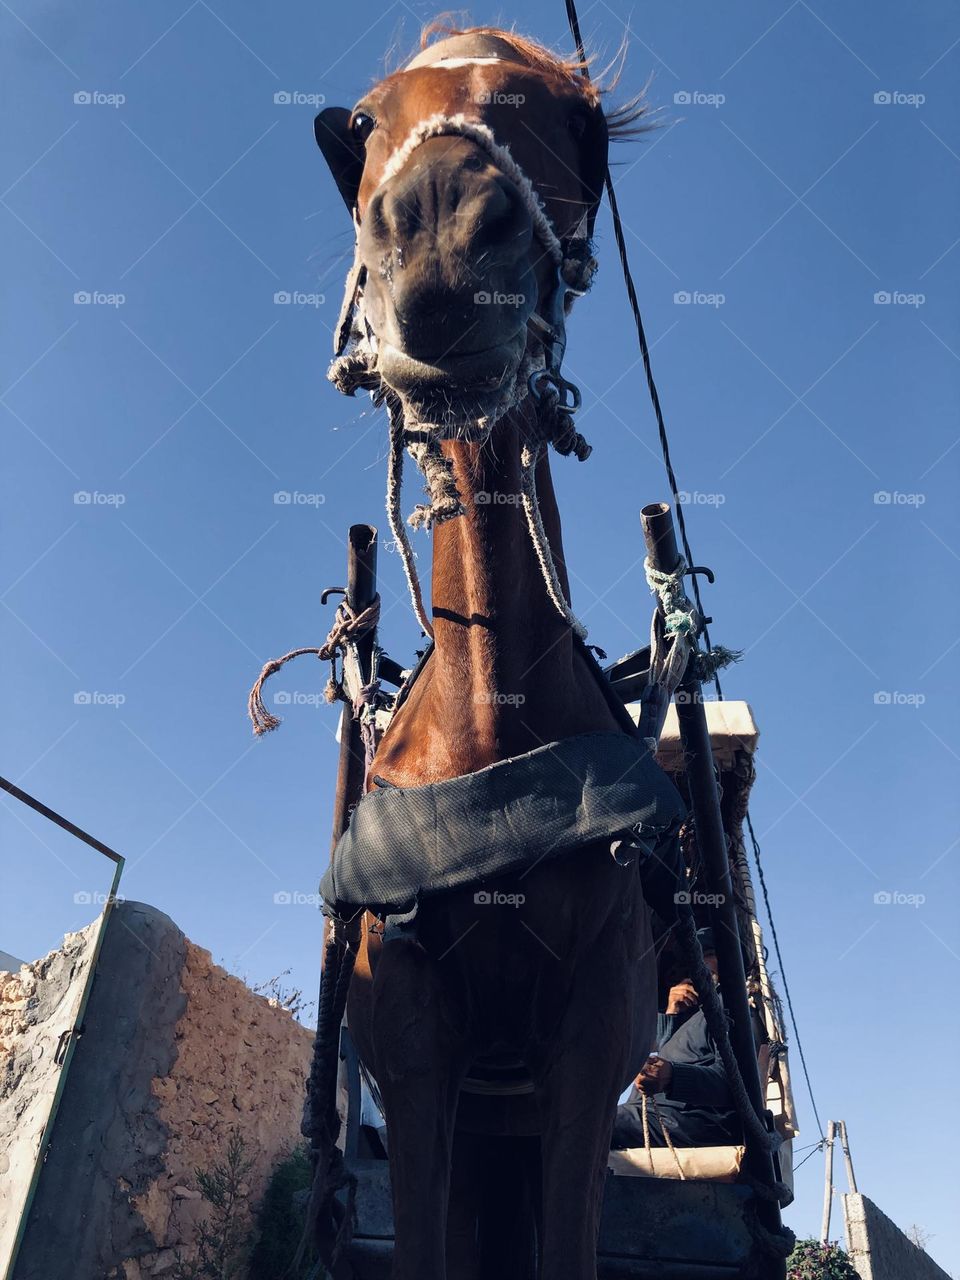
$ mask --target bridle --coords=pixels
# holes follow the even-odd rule
[[[592,449],[574,426],[574,415],[582,403],[579,388],[562,374],[566,343],[566,316],[574,299],[589,289],[596,267],[589,240],[596,208],[586,208],[572,235],[559,237],[536,189],[507,146],[498,141],[489,126],[462,115],[437,114],[417,123],[387,161],[378,188],[400,173],[418,147],[431,138],[445,136],[464,137],[481,148],[512,183],[531,218],[534,234],[552,265],[551,285],[528,322],[535,349],[528,347],[512,384],[506,390],[494,413],[469,424],[408,422],[400,399],[383,381],[377,369],[378,339],[366,315],[363,295],[367,272],[360,253],[360,213],[354,204],[355,251],[334,336],[334,359],[327,376],[344,395],[363,389],[387,407],[392,428],[387,497],[388,520],[401,556],[415,613],[426,634],[432,636],[413,562],[414,557],[399,509],[404,450],[409,451],[425,477],[430,503],[418,506],[408,520],[413,528],[429,527],[465,513],[450,462],[438,447],[445,438],[484,444],[498,419],[530,397],[534,405],[533,424],[524,429],[521,450],[521,498],[531,538],[549,596],[563,619],[583,638],[585,631],[566,601],[540,514],[535,477],[536,465],[548,444],[565,456],[572,453],[584,462]],[[404,70],[517,60],[517,53],[501,39],[484,35],[453,37],[423,50]]]

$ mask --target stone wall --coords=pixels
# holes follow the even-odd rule
[[[175,1275],[179,1256],[188,1261],[194,1256],[198,1222],[211,1212],[198,1190],[196,1172],[223,1161],[232,1131],[239,1131],[253,1165],[246,1180],[243,1213],[249,1223],[275,1165],[296,1147],[313,1035],[285,1012],[212,963],[210,954],[189,942],[169,918],[149,907],[129,902],[116,905],[109,922],[87,1011],[13,1280],[142,1280]]]
[[[100,917],[83,930],[66,936],[60,948],[40,960],[0,972],[0,1275],[6,1274],[31,1183],[42,1136],[51,1113],[62,1068],[61,1034],[74,1026],[94,954],[100,923]]]
[[[848,1252],[861,1280],[950,1280],[949,1275],[935,1263],[925,1251],[919,1248],[868,1198],[860,1194],[849,1193],[842,1196]]]

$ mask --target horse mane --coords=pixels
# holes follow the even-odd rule
[[[420,49],[425,49],[438,40],[454,36],[471,34],[496,36],[510,45],[534,68],[555,74],[577,89],[591,107],[599,105],[603,96],[615,89],[622,74],[627,47],[625,36],[612,60],[589,81],[584,74],[596,61],[596,54],[587,54],[583,60],[576,57],[564,57],[536,41],[515,31],[493,26],[457,26],[448,14],[439,16],[421,28]],[[645,89],[624,103],[605,111],[608,133],[611,142],[629,140],[656,126],[644,119],[648,114]]]

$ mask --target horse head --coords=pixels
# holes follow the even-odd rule
[[[347,309],[383,385],[401,400],[409,421],[455,428],[494,420],[525,396],[531,373],[551,366],[562,354],[564,314],[573,296],[588,287],[594,265],[588,248],[607,166],[608,128],[597,87],[582,75],[579,63],[560,60],[525,38],[489,28],[476,28],[429,43],[404,68],[377,83],[352,111],[329,107],[316,120],[316,138],[356,224],[356,264],[348,288]]]

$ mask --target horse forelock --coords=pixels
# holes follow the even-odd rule
[[[527,68],[555,75],[577,89],[591,106],[599,103],[601,88],[583,75],[591,60],[564,57],[531,38],[512,31],[492,26],[454,27],[441,18],[426,25],[421,32],[420,51],[407,66],[426,65],[442,57],[467,57],[469,47],[475,49],[474,57],[486,56],[481,50],[491,50],[503,61],[516,63]]]
[[[587,107],[596,108],[617,88],[624,68],[628,45],[626,35],[605,66],[596,67],[597,55],[588,52],[582,59],[561,54],[533,39],[515,31],[493,26],[457,27],[441,16],[426,25],[421,30],[419,51],[402,57],[384,79],[408,71],[497,61],[542,74],[576,91]],[[604,112],[608,137],[611,142],[630,140],[656,126],[650,122],[645,89],[615,106],[605,105]]]

